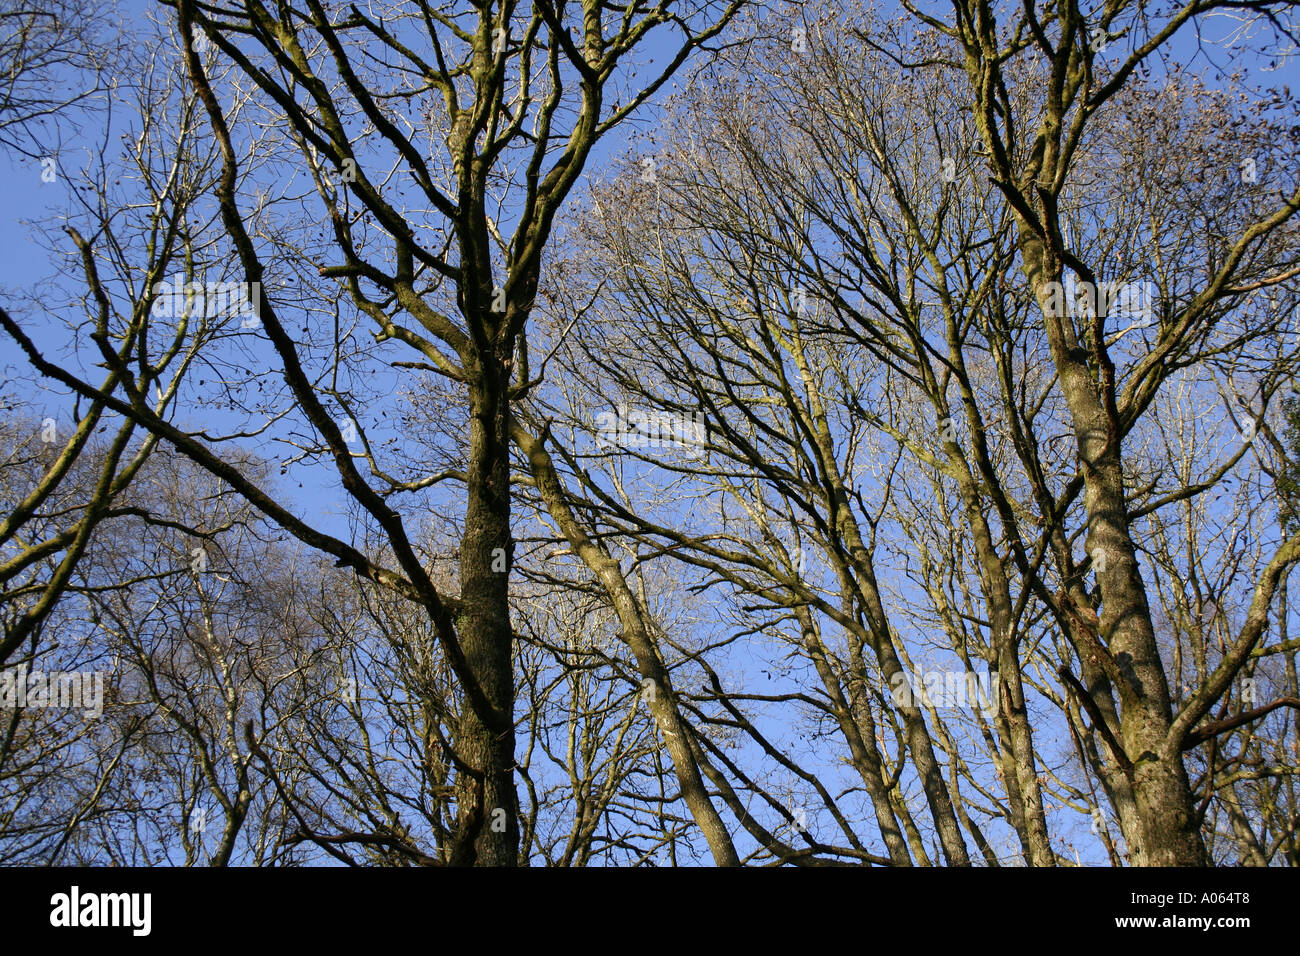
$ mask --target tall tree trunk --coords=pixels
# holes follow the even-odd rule
[[[1172,704],[1130,527],[1122,474],[1120,426],[1104,397],[1115,388],[1104,367],[1097,368],[1097,380],[1087,364],[1088,352],[1077,339],[1069,317],[1057,315],[1046,284],[1061,279],[1061,266],[1021,222],[1026,274],[1043,310],[1050,346],[1072,421],[1085,482],[1085,507],[1088,520],[1087,552],[1097,556],[1097,579],[1103,602],[1096,628],[1081,620],[1071,637],[1082,659],[1097,658],[1120,697],[1118,740],[1124,753],[1109,756],[1124,766],[1131,783],[1141,830],[1137,832],[1120,817],[1134,865],[1155,866],[1204,866],[1205,853],[1190,785],[1177,741],[1171,740]],[[1094,354],[1105,347],[1092,342]]]
[[[690,729],[681,718],[668,671],[658,655],[640,603],[632,591],[618,563],[581,528],[567,501],[552,461],[541,440],[519,425],[513,429],[514,438],[529,459],[536,485],[547,507],[576,554],[599,579],[613,605],[623,629],[623,636],[634,656],[645,686],[648,706],[662,734],[676,773],[683,800],[707,841],[717,866],[740,866],[740,860],[728,830],[710,797],[691,746]]]
[[[516,866],[519,859],[518,799],[514,784],[514,692],[511,621],[509,607],[509,569],[512,556],[508,411],[509,362],[500,356],[489,356],[470,370],[470,440],[466,515],[460,554],[462,611],[457,626],[466,661],[491,708],[486,714],[466,703],[461,718],[456,750],[473,771],[482,774],[482,807],[478,806],[478,781],[464,772],[458,779],[459,826],[465,836],[473,835],[476,865]]]

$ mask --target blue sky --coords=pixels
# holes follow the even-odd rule
[[[63,262],[58,257],[70,247],[65,237],[53,232],[59,253],[47,248],[28,223],[48,219],[75,208],[66,173],[52,183],[42,181],[43,165],[34,159],[6,154],[2,159],[8,188],[0,198],[0,297],[48,353],[73,358],[74,351],[63,326],[43,311],[44,307],[63,306],[77,294],[75,287],[55,280]],[[280,483],[281,492],[318,526],[346,538],[350,536],[346,505],[332,468],[310,465],[294,468]],[[1233,28],[1221,18],[1205,24],[1204,34],[1211,42],[1201,45],[1188,30],[1170,48],[1171,57],[1215,86],[1229,56],[1215,44],[1227,42]],[[394,437],[399,431],[382,423],[385,415],[400,413],[399,377],[373,362],[370,375],[347,384],[365,399],[362,404],[366,422],[377,438]],[[212,429],[243,428],[246,419],[210,405],[198,407],[182,398],[178,419]],[[67,414],[68,396],[43,384],[32,390],[24,383],[18,393],[32,404],[34,416]],[[251,333],[235,346],[228,360],[236,365],[240,355],[269,381],[275,378],[274,365],[262,343]],[[84,137],[70,136],[58,156],[61,170],[74,169],[88,155],[84,150],[96,142],[98,119],[88,121]],[[1296,85],[1300,77],[1300,64],[1293,58],[1271,70],[1263,60],[1254,76],[1259,85]],[[598,149],[587,171],[595,176],[610,159],[632,147],[628,139],[615,134]],[[6,378],[5,391],[15,391],[9,379],[22,371],[22,362],[7,339],[0,342],[0,367]],[[123,23],[139,23],[154,6],[137,0],[123,1],[116,9]],[[252,449],[274,458],[283,451],[257,441]],[[1092,845],[1093,853],[1084,862],[1103,862],[1100,846]],[[130,126],[130,117],[118,117],[115,134]],[[410,357],[389,346],[383,353],[387,358]],[[581,189],[571,198],[571,209],[582,203]],[[368,338],[363,326],[355,333],[360,340]],[[652,48],[646,54],[657,59]]]

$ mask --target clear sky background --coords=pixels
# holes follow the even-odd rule
[[[44,305],[62,302],[75,293],[75,285],[57,279],[66,263],[53,254],[32,224],[58,216],[74,205],[69,194],[70,176],[62,175],[53,183],[42,182],[43,167],[39,159],[6,153],[0,159],[5,184],[0,189],[0,301],[16,316],[46,353],[73,359],[74,352],[65,326],[43,310]],[[327,531],[349,538],[345,501],[332,468],[316,466],[296,468],[280,484],[280,489],[299,512]],[[1225,45],[1249,43],[1249,38],[1234,38],[1235,25],[1223,17],[1202,22],[1202,40],[1189,28],[1171,46],[1168,55],[1211,86],[1219,85],[1228,60]],[[14,395],[30,402],[34,417],[55,416],[66,422],[69,403],[67,394],[46,384],[32,385],[30,373],[11,340],[0,338],[0,393]],[[380,411],[395,411],[400,404],[397,376],[376,375],[356,387],[366,392],[365,412],[377,438],[397,433],[380,425]],[[72,169],[103,136],[102,118],[90,117],[81,136],[69,131],[58,157],[61,170]],[[1262,58],[1253,74],[1259,86],[1300,87],[1300,61]],[[201,413],[203,426],[213,430],[239,427],[245,420],[211,406],[195,409],[182,396],[177,423],[194,424],[194,416]],[[140,23],[150,11],[162,10],[146,0],[120,0],[103,8],[105,17],[127,24]],[[599,175],[609,160],[630,149],[628,140],[615,134],[598,147],[585,176]],[[1079,844],[1093,848],[1085,863],[1105,863],[1100,845],[1085,838]],[[274,459],[281,452],[261,441],[250,449]],[[1086,834],[1087,825],[1069,813],[1069,828]],[[569,210],[577,209],[583,201],[581,185],[570,200]],[[71,242],[54,233],[63,254],[71,250]],[[1066,827],[1058,812],[1053,819],[1054,826]],[[275,366],[265,354],[263,364],[272,371]],[[947,11],[947,4],[935,3],[936,11]],[[259,357],[254,346],[250,361]]]

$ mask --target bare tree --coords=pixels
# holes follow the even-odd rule
[[[823,655],[818,615],[855,636],[843,658],[830,657],[821,678],[846,743],[863,737],[854,685],[907,686],[918,618],[911,589],[879,572],[879,552],[897,522],[901,560],[920,551],[914,579],[960,660],[958,674],[981,662],[997,673],[997,716],[983,738],[1026,862],[1056,862],[1026,683],[1066,716],[1119,821],[1133,862],[1192,862],[1202,824],[1183,765],[1187,751],[1286,704],[1285,699],[1201,726],[1201,702],[1226,692],[1263,634],[1278,582],[1294,560],[1294,542],[1273,539],[1245,568],[1231,549],[1205,557],[1244,569],[1260,584],[1238,629],[1162,731],[1162,750],[1144,748],[1169,666],[1152,631],[1144,677],[1118,592],[1111,552],[1094,538],[1105,498],[1060,365],[1066,357],[1092,369],[1092,389],[1115,394],[1123,436],[1148,448],[1116,459],[1126,525],[1145,548],[1150,517],[1207,494],[1252,464],[1250,440],[1296,355],[1284,321],[1296,259],[1293,173],[1279,159],[1287,133],[1261,106],[1236,113],[1227,97],[1179,79],[1115,84],[1079,134],[1053,188],[1077,201],[1048,204],[1078,281],[1024,286],[1026,206],[988,164],[1032,162],[1031,142],[985,156],[989,133],[963,108],[981,88],[950,53],[962,37],[922,30],[913,44],[882,45],[878,23],[847,32],[811,26],[802,52],[771,43],[756,61],[769,85],[748,84],[739,56],[684,105],[655,184],[642,184],[628,166],[593,202],[590,279],[555,304],[582,317],[564,354],[567,383],[538,415],[566,422],[562,448],[601,447],[596,409],[638,407],[651,429],[612,449],[570,455],[566,467],[599,536],[632,535],[645,548],[690,562],[769,610],[768,629],[795,622],[811,662]],[[1215,461],[1172,473],[1147,436],[1176,422],[1152,407],[1162,384],[1202,369],[1198,401],[1211,399],[1227,358],[1260,374],[1244,428]],[[903,693],[898,711],[935,831],[950,862],[965,862],[964,829],[990,860],[989,842],[964,807],[963,786],[989,797],[989,777],[969,771],[941,716]],[[1036,97],[1052,75],[1029,40],[1010,48],[993,117],[1010,129],[1033,128],[1045,108]],[[867,746],[853,752],[893,861],[904,862],[911,823],[890,804],[891,775]],[[701,415],[708,428],[697,453],[664,451],[662,422]],[[1249,141],[1271,190],[1242,191],[1231,153]],[[1088,812],[1092,784],[1055,779],[1054,797]],[[1164,108],[1148,126],[1132,122],[1137,102],[1158,97]],[[1262,321],[1250,293],[1272,290],[1282,305]],[[1082,324],[1062,357],[1051,338],[1066,320]],[[865,647],[881,670],[852,675]]]
[[[105,105],[98,95],[104,92],[113,73],[124,64],[116,52],[122,49],[96,5],[73,0],[33,3],[22,0],[5,0],[0,10],[0,146],[32,158],[40,158],[47,173],[54,168],[59,142],[87,113],[100,112]]]
[[[163,0],[155,41],[108,87],[94,19],[6,8],[0,142],[53,163],[64,208],[42,237],[60,270],[50,285],[7,298],[0,322],[20,354],[5,370],[0,485],[0,665],[104,672],[101,716],[22,704],[0,711],[0,859],[15,862],[343,865],[1060,865],[1296,862],[1299,689],[1286,582],[1299,556],[1297,414],[1287,401],[1300,357],[1295,103],[1238,72],[1198,78],[1171,58],[1221,14],[1239,19],[1249,36],[1222,55],[1232,65],[1294,38],[1290,4],[1193,0],[1160,10],[1134,4],[902,7],[894,17],[807,2],[752,16],[741,0],[354,4]],[[103,94],[117,117],[92,138],[78,122]]]
[[[510,521],[509,406],[530,387],[525,332],[554,219],[598,141],[656,93],[691,53],[722,31],[740,3],[617,9],[599,3],[489,7],[463,11],[426,3],[376,17],[357,8],[336,11],[311,0],[304,6],[176,7],[190,78],[203,101],[224,167],[214,196],[249,283],[258,283],[260,321],[315,454],[332,461],[346,490],[384,539],[396,567],[378,566],[352,545],[305,522],[228,464],[204,435],[185,434],[140,400],[136,381],[129,401],[104,400],[217,475],[290,533],[423,608],[465,697],[457,740],[457,860],[502,865],[519,861],[518,803],[515,788],[513,637],[509,616]],[[292,264],[341,282],[352,308],[373,323],[375,337],[414,349],[413,359],[460,385],[457,414],[468,431],[466,458],[452,473],[401,478],[389,472],[339,390],[312,367],[312,353],[289,334],[289,306],[266,289],[267,257],[285,254],[270,243],[258,243],[241,203],[239,144],[248,135],[244,109],[224,110],[213,68],[218,59],[238,70],[257,89],[258,108],[275,109],[301,155],[332,235],[327,245]],[[460,484],[466,501],[460,532],[458,597],[433,582],[391,497],[418,493],[450,480]],[[649,37],[662,35],[673,44],[666,62],[638,81],[631,66]],[[102,389],[57,368],[25,340],[24,347],[36,367],[84,396],[103,397]],[[413,216],[401,194],[412,186],[428,209]],[[108,358],[114,372],[131,374],[119,360]],[[363,453],[355,454],[347,439],[355,434]]]

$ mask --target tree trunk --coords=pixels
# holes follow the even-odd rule
[[[1169,741],[1172,705],[1130,528],[1122,475],[1120,428],[1103,398],[1113,386],[1100,368],[1095,379],[1069,317],[1055,314],[1046,283],[1061,280],[1060,264],[1052,262],[1042,241],[1030,236],[1022,223],[1022,249],[1025,254],[1025,272],[1044,312],[1051,351],[1072,420],[1085,483],[1085,506],[1088,519],[1087,552],[1097,556],[1097,580],[1103,601],[1094,632],[1084,622],[1071,637],[1082,659],[1097,658],[1120,696],[1119,741],[1125,753],[1108,755],[1109,759],[1133,764],[1129,775],[1142,831],[1138,832],[1121,816],[1133,864],[1151,866],[1204,866],[1205,851],[1196,817],[1190,785],[1177,742]]]
[[[512,540],[510,527],[508,361],[491,356],[476,367],[470,377],[470,443],[466,517],[460,553],[462,611],[457,626],[466,661],[491,709],[486,714],[465,703],[455,744],[458,756],[476,773],[482,773],[482,807],[478,807],[478,781],[462,772],[458,779],[458,819],[463,839],[473,835],[475,865],[516,866],[519,859],[518,801],[514,783],[514,748],[512,631],[508,599]]]

